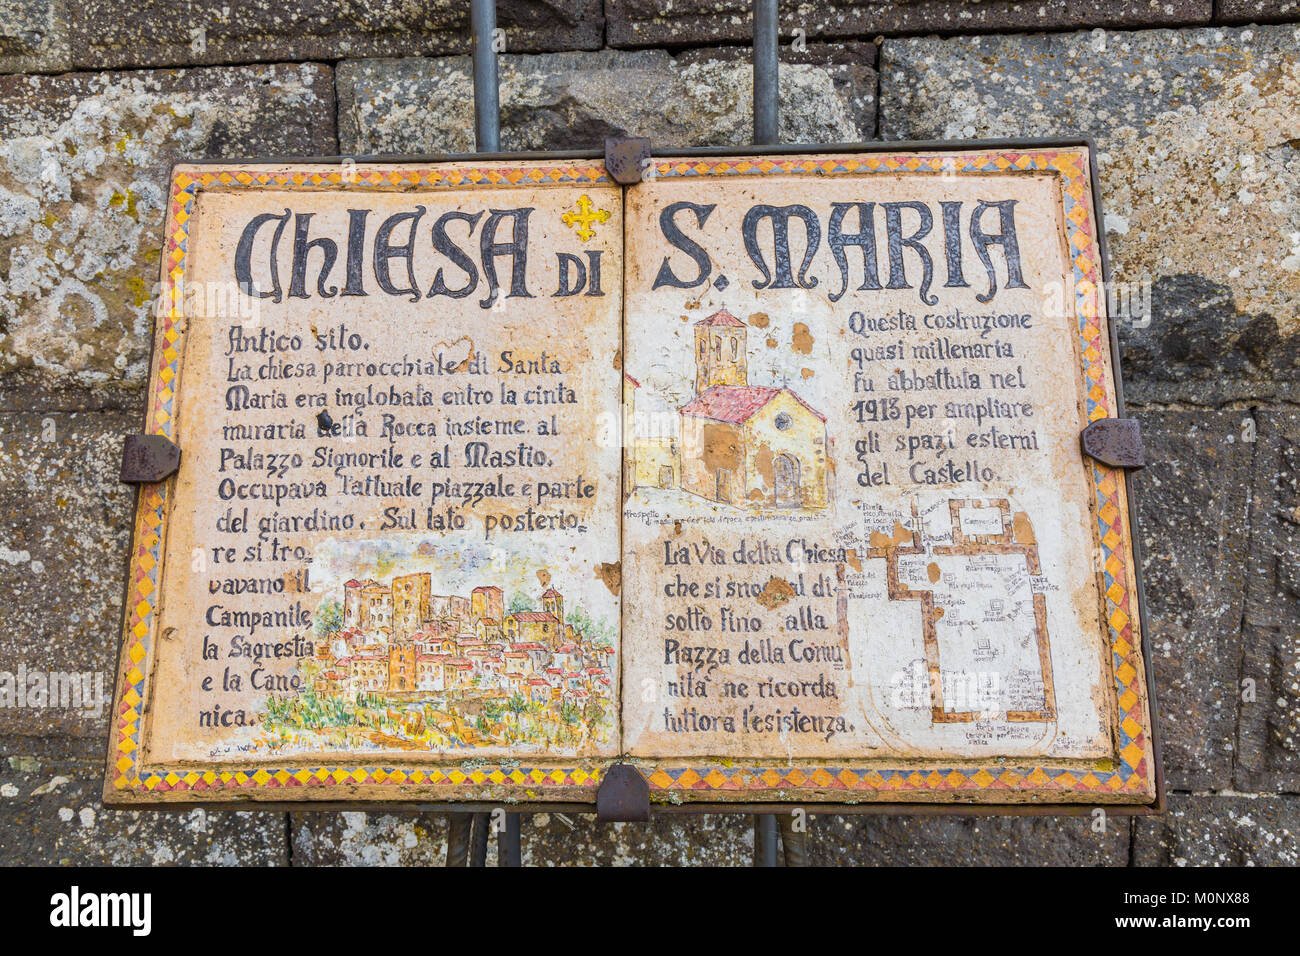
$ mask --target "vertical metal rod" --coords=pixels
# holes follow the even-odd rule
[[[471,854],[470,867],[485,867],[490,827],[490,814],[486,813],[473,813],[474,823],[474,829]]]
[[[471,19],[473,38],[473,64],[476,146],[478,152],[500,152],[499,101],[497,55],[493,47],[493,39],[497,26],[495,0],[471,0]]]
[[[506,817],[505,828],[498,835],[498,867],[522,867],[521,832],[521,819],[518,813],[508,813]]]
[[[778,0],[754,0],[753,9],[753,113],[754,143],[760,145],[775,144],[779,141],[778,118],[779,78],[778,47]]]
[[[775,814],[757,814],[754,820],[754,867],[777,867],[778,837],[778,824]]]
[[[807,867],[806,845],[807,832],[795,830],[795,814],[781,814],[778,818],[781,834],[781,842],[785,866],[790,867]]]
[[[446,857],[445,865],[449,867],[467,867],[471,836],[473,815],[469,813],[453,813],[449,815]]]

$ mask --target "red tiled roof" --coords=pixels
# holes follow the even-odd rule
[[[679,410],[686,416],[707,418],[733,424],[742,424],[764,407],[780,393],[786,392],[820,421],[825,422],[825,417],[806,403],[794,392],[787,388],[759,386],[712,386]]]
[[[745,324],[738,319],[724,308],[714,313],[708,317],[696,323],[696,326],[724,326],[743,327]]]
[[[549,588],[542,594],[543,598],[556,597],[561,597],[560,593],[553,588]]]
[[[517,621],[532,622],[553,622],[558,623],[558,620],[553,615],[548,612],[542,612],[528,611],[526,612],[518,612],[513,615]]]
[[[633,377],[629,373],[624,372],[624,378],[633,385],[633,387],[637,388],[641,387],[639,382]]]

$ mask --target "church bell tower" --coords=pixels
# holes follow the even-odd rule
[[[695,324],[696,395],[713,386],[747,386],[747,327],[724,308]]]

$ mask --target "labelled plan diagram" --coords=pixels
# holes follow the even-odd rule
[[[945,498],[921,510],[914,501],[908,522],[895,515],[893,531],[872,530],[864,558],[884,561],[888,600],[917,603],[925,658],[912,666],[906,687],[900,687],[900,705],[917,704],[919,694],[928,698],[932,723],[956,723],[995,719],[1014,723],[1047,722],[1056,718],[1047,605],[1036,540],[1027,514],[1014,511],[1008,499]]]

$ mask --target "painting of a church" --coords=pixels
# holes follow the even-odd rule
[[[707,499],[736,506],[821,509],[827,505],[826,479],[827,437],[824,416],[788,387],[749,385],[747,369],[747,326],[724,308],[695,324],[695,397],[680,409],[680,489]]]

